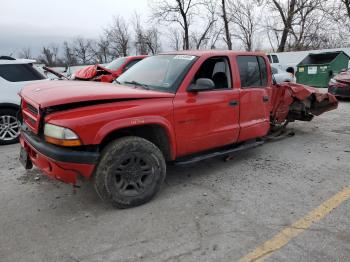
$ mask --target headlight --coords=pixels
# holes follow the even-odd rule
[[[78,136],[71,130],[67,128],[62,127],[51,124],[45,124],[44,130],[44,134],[46,142],[62,146],[78,146],[82,145],[82,144]]]
[[[338,82],[333,78],[331,78],[329,83],[333,83],[334,84]]]

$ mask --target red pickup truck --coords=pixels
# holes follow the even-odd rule
[[[23,89],[20,94],[22,99],[21,108],[24,122],[21,134],[21,161],[27,169],[32,168],[33,164],[49,176],[75,185],[78,177],[93,178],[97,193],[103,199],[120,208],[125,208],[142,204],[150,200],[159,190],[166,174],[166,163],[192,163],[209,157],[227,154],[260,145],[266,135],[294,120],[310,121],[314,116],[337,107],[337,101],[333,95],[320,93],[315,89],[296,84],[274,85],[268,58],[263,53],[223,51],[184,51],[162,54],[144,59],[118,78],[115,83],[107,84],[92,82],[68,81],[53,81],[49,83],[33,84]]]

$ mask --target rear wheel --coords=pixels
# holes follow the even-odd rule
[[[166,172],[166,164],[162,153],[154,144],[149,141],[139,137],[123,137],[112,142],[103,150],[101,159],[97,167],[95,175],[95,187],[96,191],[102,200],[109,202],[118,208],[127,208],[137,206],[145,203],[152,199],[159,190],[165,178]]]
[[[19,141],[19,137],[21,124],[19,119],[17,117],[17,111],[13,109],[0,109],[0,145],[6,145],[16,143]]]

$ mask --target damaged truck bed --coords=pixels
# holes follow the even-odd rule
[[[337,108],[338,102],[334,95],[327,93],[321,93],[318,89],[299,84],[286,82],[278,85],[273,85],[272,104],[272,108],[271,113],[273,122],[280,123],[287,121],[293,121],[297,120],[304,121],[310,121],[313,117]]]

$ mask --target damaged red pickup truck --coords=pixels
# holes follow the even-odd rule
[[[97,193],[104,200],[121,209],[142,204],[150,200],[159,190],[166,176],[166,163],[192,163],[212,156],[225,155],[259,145],[263,142],[266,135],[294,120],[309,121],[315,116],[337,107],[337,101],[333,95],[319,93],[316,89],[296,84],[288,83],[281,85],[273,85],[271,70],[267,57],[262,53],[223,51],[185,51],[162,54],[144,59],[117,79],[115,84],[103,84],[94,82],[60,81],[31,85],[23,89],[20,95],[22,99],[21,105],[24,122],[21,135],[21,162],[28,168],[32,168],[33,164],[49,176],[75,185],[77,177],[93,178]]]
[[[112,82],[124,72],[128,70],[137,63],[148,56],[144,55],[139,55],[141,56],[136,56],[120,57],[105,65],[104,66],[99,64],[85,67],[79,70],[73,74],[72,79],[79,80],[89,81]]]

